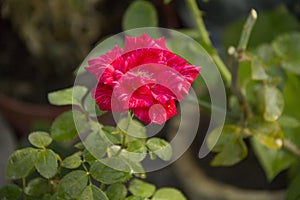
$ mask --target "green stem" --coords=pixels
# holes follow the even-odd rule
[[[25,194],[26,182],[26,178],[22,178],[22,182],[23,194],[23,199],[26,200],[27,200],[27,195]]]
[[[196,23],[197,28],[201,37],[201,38],[206,45],[208,46],[212,46],[209,36],[209,35],[206,29],[202,18],[202,14],[201,12],[198,8],[197,4],[195,0],[186,0],[187,5],[191,12]]]
[[[225,80],[225,83],[228,87],[231,83],[231,76],[230,72],[224,63],[214,49],[210,39],[209,36],[208,32],[204,24],[201,11],[198,8],[197,4],[195,0],[186,0],[186,3],[191,12],[194,19],[196,23],[197,29],[203,42],[205,46],[205,48],[209,53],[213,60],[217,66],[224,80]]]
[[[237,51],[233,48],[232,47],[229,49],[229,53],[233,58],[231,74],[232,76],[231,89],[232,93],[236,96],[239,102],[242,115],[241,116],[241,123],[242,127],[244,127],[247,119],[251,118],[253,115],[251,108],[244,94],[243,94],[239,84],[239,76],[238,72],[240,63],[243,59],[244,51],[246,50],[247,46],[252,30],[257,18],[257,14],[255,10],[253,9],[252,9],[246,22],[245,23],[240,39],[237,49]]]
[[[126,133],[122,132],[122,140],[121,149],[124,149],[126,146]]]
[[[225,81],[225,83],[228,87],[231,83],[231,74],[227,67],[226,66],[217,53],[215,53],[215,52],[211,54],[211,56],[213,60],[218,68],[222,76]]]
[[[103,192],[104,191],[106,186],[104,183],[101,183],[100,188]]]
[[[84,162],[82,162],[82,166],[87,173],[89,173],[89,171],[87,167]]]
[[[89,185],[92,185],[91,176],[89,171],[87,167],[84,162],[83,160],[82,162],[82,166],[87,173],[88,177],[88,181]]]
[[[257,19],[257,12],[253,9],[252,9],[243,28],[243,30],[240,39],[237,49],[239,51],[245,51],[247,47],[250,36],[255,23]]]
[[[128,123],[126,127],[125,131],[126,132],[122,131],[122,140],[121,149],[125,148],[126,146],[126,139],[128,130],[131,122],[133,118],[133,114],[129,111],[128,112]]]

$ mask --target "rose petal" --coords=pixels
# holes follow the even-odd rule
[[[93,92],[93,96],[95,99],[97,104],[101,110],[111,110],[111,104],[112,92],[112,88],[111,86],[100,83],[101,84],[98,84],[96,88],[95,88]]]
[[[151,107],[140,108],[136,108],[132,109],[133,112],[135,116],[143,122],[147,124],[152,123],[158,124],[162,124],[173,116],[177,114],[175,102],[172,100],[164,104],[155,104]]]
[[[186,79],[189,83],[192,83],[197,76],[199,72],[201,69],[201,67],[199,67],[191,65],[186,65],[185,67],[180,70],[180,72]]]
[[[132,110],[134,115],[141,121],[147,124],[148,124],[152,121],[151,120],[148,113],[149,111],[149,107],[140,107],[136,108],[133,108]]]
[[[98,81],[99,79],[107,68],[109,68],[112,70],[114,69],[110,64],[114,63],[112,62],[114,61],[121,56],[123,52],[121,48],[118,46],[116,46],[108,52],[98,57],[89,59],[88,62],[89,66],[86,66],[85,69],[97,78]]]
[[[111,110],[119,112],[123,112],[127,109],[131,109],[137,118],[146,123],[156,123],[161,124],[177,113],[176,109],[175,100],[181,101],[184,95],[188,94],[191,84],[198,74],[201,68],[187,64],[187,61],[176,55],[167,49],[163,38],[155,39],[150,38],[146,33],[138,37],[125,37],[124,51],[117,46],[107,53],[101,56],[88,60],[89,66],[85,68],[96,77],[98,81],[94,94],[97,103],[102,110]]]
[[[149,37],[146,33],[145,33],[138,37],[132,37],[126,36],[125,39],[124,51],[126,52],[131,51],[138,49],[145,48],[151,48],[166,49],[165,42],[163,37],[158,39],[153,39]]]
[[[151,91],[154,98],[160,103],[164,104],[169,101],[173,99],[176,99],[176,96],[170,91],[171,90],[161,85],[157,84],[155,84],[155,85],[151,87]]]
[[[114,90],[114,94],[118,99],[123,106],[124,110],[125,109],[140,107],[144,107],[151,106],[153,103],[153,97],[150,88],[151,85],[148,84],[148,81],[144,80],[143,81],[144,77],[140,77],[133,74],[129,72],[123,76],[120,82],[115,85]]]
[[[129,104],[129,108],[146,107],[151,107],[149,106],[153,105],[153,99],[154,101],[152,94],[148,85],[145,85],[139,88],[134,92],[130,98]]]
[[[166,115],[166,120],[170,119],[172,117],[177,114],[176,105],[174,100],[170,100],[170,101],[162,105],[164,107],[166,111],[167,117]]]

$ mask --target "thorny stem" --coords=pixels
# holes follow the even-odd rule
[[[191,12],[196,23],[197,29],[204,44],[206,48],[206,49],[210,54],[210,55],[217,66],[225,81],[225,83],[228,87],[231,83],[231,76],[230,72],[215,50],[211,50],[215,48],[213,48],[208,32],[204,24],[201,11],[198,8],[197,4],[195,0],[186,0],[186,3]]]

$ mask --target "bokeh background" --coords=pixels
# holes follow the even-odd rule
[[[128,0],[9,0],[0,0],[1,15],[0,22],[0,171],[0,187],[7,183],[4,177],[5,164],[10,153],[21,146],[27,145],[24,138],[33,130],[49,130],[50,123],[57,115],[67,109],[66,107],[60,108],[49,106],[47,100],[47,92],[72,86],[76,70],[90,50],[100,41],[111,35],[119,33],[125,29],[123,20],[127,9],[133,1]],[[249,45],[250,49],[273,40],[276,36],[282,33],[300,30],[300,0],[198,0],[199,8],[203,11],[205,23],[216,48],[226,62],[227,47],[237,44],[243,24],[251,8],[255,8],[259,15],[258,20],[253,32]],[[251,152],[246,160],[232,168],[213,168],[209,167],[210,156],[198,161],[207,175],[224,183],[244,188],[257,189],[278,190],[286,186],[285,173],[280,174],[271,184],[264,178],[264,174],[255,157]],[[158,26],[183,31],[193,36],[193,31],[186,31],[194,27],[192,18],[183,0],[174,0],[167,4],[162,0],[148,1],[155,7],[158,20]],[[171,166],[157,172],[150,173],[148,179],[159,187],[164,186],[172,186],[181,189],[187,193],[176,168]],[[205,120],[204,120],[196,142],[190,149],[197,156],[198,146],[197,141],[201,141],[201,131],[205,132]],[[248,173],[258,173],[257,177],[250,176],[241,180],[240,177]],[[58,146],[62,151],[66,150],[64,146]]]

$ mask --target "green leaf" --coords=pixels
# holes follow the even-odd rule
[[[300,89],[299,91],[300,80],[299,76],[297,76],[292,74],[288,74],[285,87],[283,92],[284,98],[285,103],[284,114],[287,115],[294,117],[297,119],[300,119],[300,110],[298,97],[300,96]]]
[[[28,184],[24,190],[25,194],[27,194],[29,196],[38,197],[42,197],[46,194],[49,193],[49,194],[53,192],[53,188],[50,182],[50,181],[47,180],[42,178],[38,178],[31,180]]]
[[[78,168],[81,164],[82,163],[81,156],[82,153],[81,152],[77,152],[72,155],[65,158],[62,163],[61,166],[69,169],[74,169]]]
[[[299,128],[300,126],[300,121],[297,119],[293,117],[285,115],[282,115],[278,120],[279,123],[281,127],[290,128]]]
[[[93,178],[105,184],[110,184],[126,182],[131,176],[129,172],[127,172],[131,169],[121,160],[112,158],[111,160],[110,158],[110,162],[106,162],[107,165],[104,165],[102,162],[98,161],[95,162],[91,165],[90,172]],[[120,171],[112,168],[108,166],[114,166],[122,169],[126,169],[124,171]]]
[[[18,150],[17,150],[9,157],[8,162],[6,169],[6,177],[10,179],[19,179],[28,176],[31,171],[32,171],[37,160],[37,153],[38,153],[37,149],[31,148],[26,148]]]
[[[107,139],[108,140],[113,144],[121,144],[121,134],[117,133],[118,134],[114,134],[113,131],[115,131],[115,127],[108,126],[104,126],[102,129],[102,130],[104,134]]]
[[[283,68],[286,70],[291,72],[297,75],[300,75],[300,66],[299,68],[300,62],[300,58],[298,58],[296,59],[284,61],[282,61],[282,64],[281,62]]]
[[[149,138],[151,139],[147,140],[146,144],[149,150],[151,151],[160,158],[165,161],[167,161],[171,159],[172,155],[172,148],[170,144],[166,141],[162,139],[158,138]]]
[[[280,90],[273,86],[269,86],[265,85],[264,88],[264,96],[265,106],[264,119],[267,121],[276,121],[281,115],[283,111],[284,107],[284,99],[282,94]]]
[[[105,193],[97,187],[93,185],[88,185],[84,190],[80,196],[80,200],[109,200]]]
[[[240,131],[241,131],[240,127],[239,127],[232,125],[227,125],[223,127],[218,127],[213,130],[209,135],[207,141],[208,148],[212,150],[214,152],[219,152],[227,145],[234,140],[235,140],[240,137]]]
[[[156,11],[153,5],[149,2],[142,0],[138,0],[140,1],[134,1],[127,9],[123,18],[122,24],[123,30],[127,30],[135,28],[148,27],[156,27],[158,24],[158,19]]]
[[[107,188],[106,193],[108,197],[109,200],[121,200],[125,199],[125,198],[127,194],[127,190],[125,185],[118,183],[111,185]]]
[[[298,173],[292,180],[288,187],[286,195],[286,200],[298,200],[300,197],[300,192],[299,188],[300,182],[300,173]]]
[[[171,0],[164,0],[164,4],[168,4],[173,1]]]
[[[169,188],[163,188],[158,190],[157,190],[152,199],[153,200],[186,200],[185,196],[178,190],[177,189]]]
[[[140,162],[140,161],[144,159],[146,155],[143,153],[128,152],[127,150],[123,149],[119,146],[114,145],[114,146],[109,147],[107,152],[110,159],[117,159],[127,164],[125,166],[121,165],[119,165],[123,167],[124,168],[116,167],[115,168],[122,171],[128,171],[127,167],[131,168],[130,169],[129,171],[132,173],[145,173],[144,169]]]
[[[0,190],[0,199],[3,200],[18,200],[21,195],[22,191],[21,188],[20,188],[16,185],[12,184],[4,186]]]
[[[106,113],[106,111],[101,111],[96,103],[95,99],[92,98],[92,95],[93,94],[89,93],[84,100],[84,108],[90,115],[91,116],[93,117],[100,116]]]
[[[145,172],[145,171],[141,163],[138,161],[133,160],[128,158],[129,157],[120,156],[121,159],[130,167],[131,171],[131,173],[135,173],[136,176],[138,176],[138,174],[144,174]]]
[[[136,120],[130,120],[127,118],[122,118],[118,124],[118,127],[124,132],[128,135],[135,138],[147,138],[145,126],[143,124]],[[131,123],[128,125],[129,121]]]
[[[154,193],[156,189],[156,187],[152,184],[147,183],[143,181],[136,179],[135,179],[130,183],[129,188],[129,190],[133,195],[147,198],[152,196]]]
[[[137,196],[130,196],[125,199],[126,200],[145,200],[145,198]]]
[[[144,142],[140,140],[134,140],[136,141],[129,142],[127,146],[128,146],[125,152],[126,152],[124,156],[128,157],[131,160],[140,162],[141,161],[146,157],[147,153],[147,148]]]
[[[47,146],[51,144],[52,140],[52,139],[48,133],[47,132],[37,131],[39,132],[34,132],[30,134],[28,138],[30,143],[36,147],[41,148],[47,147]]]
[[[81,105],[83,97],[85,96],[88,90],[86,87],[77,85],[78,86],[74,86],[74,87],[61,90],[49,93],[48,95],[48,99],[51,104],[56,105],[60,105],[58,106],[65,105]]]
[[[53,123],[51,127],[51,134],[52,138],[58,141],[64,141],[73,139],[77,137],[78,133],[82,131],[85,127],[86,119],[84,114],[78,111],[74,110],[73,111],[69,111],[65,112],[56,118]],[[75,124],[75,119],[73,118],[76,118],[76,122],[78,122],[77,127]]]
[[[57,192],[55,193],[49,198],[45,198],[42,200],[63,200],[58,198],[58,193]]]
[[[61,180],[58,187],[58,197],[65,200],[74,199],[80,195],[83,191],[87,185],[88,181],[88,176],[87,172],[80,170],[76,170],[74,171],[73,171],[64,176]]]
[[[292,165],[295,161],[295,157],[294,157],[290,154],[282,150],[271,149],[266,147],[260,143],[261,142],[254,138],[251,140],[251,144],[253,148],[255,153],[259,160],[264,170],[269,181],[273,180],[278,173],[285,169],[286,169]]]
[[[84,144],[81,142],[79,142],[75,144],[74,147],[80,150],[84,150],[85,148]]]
[[[239,162],[247,156],[247,147],[243,140],[240,138],[241,139],[234,140],[229,144],[225,146],[221,152],[216,155],[211,163],[212,166],[230,166],[235,164]]]
[[[84,142],[84,144],[86,148],[95,158],[100,159],[106,154],[106,151],[108,146],[106,140],[97,132],[91,132],[87,137]]]
[[[58,165],[56,155],[53,151],[49,149],[44,149],[46,150],[40,150],[38,154],[38,158],[36,163],[35,166],[38,172],[44,177],[48,179],[52,177],[57,173],[57,169]]]
[[[271,45],[265,44],[259,46],[256,50],[255,55],[256,58],[259,58],[259,63],[263,66],[265,71],[268,75],[269,76],[267,81],[275,86],[276,86],[281,89],[283,89],[285,85],[286,75],[286,74],[281,65],[281,58],[278,57],[274,52]]]
[[[97,160],[86,148],[83,152],[83,160],[86,162],[92,163]]]
[[[43,196],[42,200],[57,200],[57,195],[56,195],[47,194]],[[38,200],[40,200],[39,198]]]
[[[248,127],[250,131],[257,140],[262,144],[269,148],[274,149],[279,149],[282,147],[283,143],[283,133],[277,121],[272,122],[268,122],[260,118],[254,118],[248,121]]]
[[[239,162],[247,156],[247,149],[246,145],[242,139],[240,131],[241,131],[240,127],[239,127],[232,125],[227,125],[223,127],[219,127],[213,130],[209,135],[207,142],[208,147],[214,152],[218,152],[218,154],[216,155],[211,163],[212,166],[230,166],[235,164]]]
[[[280,36],[276,38],[272,45],[273,48],[277,55],[281,57],[282,61],[282,67],[287,70],[295,74],[300,75],[300,57],[299,59],[300,51],[299,43],[300,41],[300,34],[298,33],[293,33],[289,34],[285,34]]]
[[[273,50],[271,45],[267,44],[263,44],[258,47],[257,48],[255,52],[256,55],[259,59],[261,61],[266,65],[268,66],[272,65],[276,62],[277,58],[277,57]]]
[[[268,76],[265,71],[263,65],[263,64],[257,57],[253,57],[251,65],[252,79],[255,80],[265,80],[269,77]]]
[[[135,163],[140,162],[146,157],[147,153],[147,149],[144,143],[138,140],[135,140],[137,141],[130,142],[127,149],[120,149],[122,148],[118,145],[114,145],[109,148],[107,152],[110,158],[111,157],[119,157],[119,158],[124,160],[130,162],[130,161]]]

